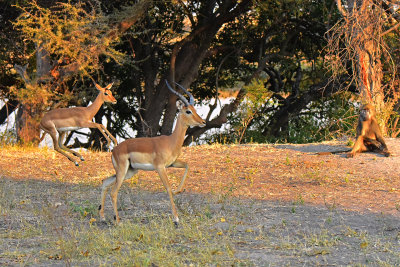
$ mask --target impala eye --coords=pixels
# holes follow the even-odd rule
[[[104,92],[104,95],[108,96],[109,94],[106,92]]]
[[[186,114],[191,114],[193,113],[189,110],[186,110]]]

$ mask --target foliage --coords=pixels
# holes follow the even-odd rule
[[[343,92],[327,99],[311,102],[307,107],[298,114],[293,115],[290,120],[288,128],[288,136],[283,139],[278,139],[274,136],[262,135],[259,129],[268,121],[269,117],[267,113],[260,113],[260,110],[266,110],[275,108],[278,104],[273,98],[264,98],[265,101],[260,102],[255,99],[243,101],[237,112],[230,117],[230,121],[232,126],[224,131],[217,132],[206,138],[207,142],[234,143],[287,143],[303,143],[318,142],[340,138],[344,136],[355,136],[355,129],[358,117],[358,108],[356,103],[352,100],[353,98],[349,92]],[[254,109],[255,105],[259,107]]]
[[[38,73],[40,66],[33,66],[36,76],[30,77],[22,87],[11,87],[10,91],[20,102],[29,106],[37,106],[40,102],[41,110],[36,110],[37,116],[41,117],[43,111],[56,103],[63,105],[71,100],[70,90],[66,89],[66,82],[77,75],[84,77],[90,72],[101,70],[100,55],[120,62],[125,56],[113,48],[116,38],[109,35],[110,27],[108,23],[110,18],[102,13],[98,2],[94,5],[85,4],[80,2],[76,3],[66,2],[68,3],[59,2],[50,8],[42,7],[35,1],[31,1],[20,7],[22,13],[14,23],[15,28],[19,30],[27,43],[36,47],[35,52],[40,54],[32,54],[27,56],[41,60],[40,64],[47,68],[46,64],[54,66],[49,73]],[[41,59],[37,58],[42,55]]]
[[[65,67],[77,62],[82,63],[77,70],[77,76],[50,89],[43,88],[48,80],[42,80],[34,91],[36,95],[43,94],[42,101],[53,107],[57,105],[86,105],[92,98],[92,91],[82,76],[98,74],[99,80],[117,81],[115,88],[118,102],[114,107],[100,110],[96,120],[100,122],[106,117],[111,132],[123,138],[148,135],[169,134],[172,130],[175,113],[174,96],[170,95],[161,81],[168,79],[175,73],[175,80],[188,86],[197,100],[209,105],[213,111],[214,98],[221,89],[238,89],[242,92],[232,107],[221,112],[214,120],[210,113],[206,116],[207,126],[203,129],[189,129],[187,139],[195,139],[207,130],[221,127],[226,121],[230,125],[227,139],[231,142],[309,142],[340,135],[348,133],[354,112],[353,104],[345,101],[349,95],[342,94],[339,101],[333,92],[313,94],[309,88],[324,87],[332,75],[323,68],[327,61],[324,34],[340,18],[334,1],[304,1],[300,0],[280,1],[257,1],[232,15],[228,13],[246,1],[226,1],[217,5],[214,1],[153,2],[143,18],[134,26],[112,39],[114,26],[135,9],[130,1],[118,1],[72,2],[62,3],[46,8],[34,2],[22,7],[23,14],[15,25],[26,28],[22,35],[32,40],[38,40],[50,53],[50,58],[58,65],[51,74],[53,78]],[[85,147],[96,144],[96,133],[91,133]],[[30,95],[23,90],[15,90],[22,98]],[[215,23],[225,16],[229,18],[220,25]],[[39,30],[38,23],[43,24],[44,31]],[[344,84],[355,86],[348,79]],[[67,140],[73,140],[74,131]],[[396,123],[395,116],[389,123]],[[343,130],[338,126],[345,122]],[[340,103],[339,107],[332,107],[336,103]],[[75,141],[74,146],[83,145]],[[277,129],[273,133],[268,129]],[[176,55],[174,67],[172,63]],[[331,136],[329,130],[334,132]]]
[[[332,2],[316,1],[264,1],[234,24],[228,24],[225,31],[218,34],[218,42],[232,45],[232,51],[229,55],[225,49],[215,55],[215,61],[207,67],[207,72],[215,66],[220,66],[214,72],[219,79],[216,83],[205,76],[200,80],[208,82],[202,88],[212,88],[220,84],[227,86],[241,87],[240,83],[235,83],[235,78],[248,83],[255,78],[263,81],[257,89],[270,92],[263,105],[259,105],[257,112],[253,113],[247,112],[256,103],[245,100],[239,107],[239,111],[229,116],[229,121],[232,126],[229,130],[228,138],[223,132],[218,139],[233,142],[242,142],[241,131],[245,128],[249,128],[244,136],[246,142],[270,142],[294,140],[296,142],[303,142],[317,139],[311,131],[318,131],[319,128],[313,129],[297,119],[300,114],[308,109],[312,102],[324,101],[330,94],[310,93],[310,88],[324,86],[324,81],[330,78],[324,67],[325,53],[324,47],[327,41],[323,38],[325,32],[338,16],[338,12],[332,9]],[[272,133],[267,129],[280,129]],[[319,95],[325,95],[322,99],[318,101]],[[300,132],[304,132],[304,138],[299,136]],[[250,131],[252,136],[245,137]],[[210,140],[216,140],[214,135]],[[293,134],[298,137],[293,138]]]
[[[122,61],[125,55],[112,47],[118,40],[114,36],[109,34],[110,28],[110,17],[105,15],[101,10],[98,1],[91,5],[80,2],[75,3],[67,2],[59,2],[54,6],[50,8],[44,8],[38,5],[36,1],[32,1],[25,6],[20,7],[23,12],[14,24],[16,28],[20,30],[26,39],[32,41],[43,48],[59,62],[66,64],[75,63],[79,65],[79,71],[84,74],[101,68],[99,57],[103,55],[118,62]]]
[[[125,54],[115,49],[114,46],[119,40],[120,35],[139,20],[147,7],[149,0],[144,0],[137,3],[121,7],[110,15],[103,12],[100,1],[71,2],[67,1],[51,4],[41,1],[41,5],[35,1],[17,3],[22,13],[13,23],[14,27],[20,31],[26,46],[31,48],[25,51],[24,57],[34,64],[27,64],[23,67],[14,63],[14,68],[26,85],[11,86],[7,94],[21,104],[17,115],[17,134],[20,141],[27,143],[39,143],[39,122],[45,111],[49,108],[64,106],[68,104],[78,104],[80,99],[89,96],[81,89],[78,93],[77,86],[83,87],[86,78],[100,72],[104,63],[112,60],[120,63],[127,58]],[[70,92],[75,89],[74,95]]]
[[[27,104],[31,105],[35,105],[37,106],[38,104],[43,105],[43,111],[49,104],[49,102],[52,96],[52,94],[48,91],[48,87],[44,85],[31,84],[26,84],[24,87],[20,88],[11,87],[10,92],[15,95],[17,99],[22,101]]]
[[[272,97],[272,93],[265,88],[264,84],[266,81],[265,77],[264,79],[254,80],[250,84],[245,86],[244,89],[247,91],[245,100],[241,103],[237,111],[234,115],[235,118],[231,118],[229,121],[234,122],[236,117],[236,122],[232,124],[232,126],[234,133],[234,139],[236,139],[238,143],[241,143],[245,133],[252,121],[262,109],[263,105],[274,105]],[[256,141],[257,139],[251,137],[252,141]]]
[[[344,74],[349,75],[353,81],[342,84],[342,87],[347,88],[354,84],[360,94],[360,103],[373,103],[378,113],[377,118],[384,132],[395,136],[398,128],[396,118],[398,111],[399,92],[398,87],[399,80],[397,68],[398,62],[398,49],[399,33],[396,29],[399,22],[398,10],[394,3],[383,1],[355,1],[351,0],[342,5],[338,0],[338,8],[343,17],[326,34],[328,44],[326,48],[327,52],[327,66],[332,72],[333,78],[337,78]]]
[[[17,141],[17,139],[15,131],[11,130],[7,130],[1,133],[0,134],[0,147],[3,146],[7,146],[13,144],[15,144]]]
[[[354,136],[358,118],[358,113],[357,104],[351,100],[350,93],[343,92],[328,99],[322,99],[315,102],[311,102],[307,109],[303,111],[291,121],[288,140],[283,140],[288,142],[299,143],[320,142],[326,140],[330,140],[340,138],[346,136]]]
[[[70,202],[69,205],[71,208],[73,212],[77,212],[78,213],[83,217],[90,216],[88,217],[93,217],[97,215],[97,207],[92,203],[88,203],[90,202],[86,200],[83,204],[77,204],[73,202]]]

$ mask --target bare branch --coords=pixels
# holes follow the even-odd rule
[[[40,45],[36,44],[36,65],[37,69],[36,71],[37,79],[41,79],[43,76],[48,75],[48,74],[50,70],[50,59],[48,51],[43,47],[43,43],[38,44]]]
[[[396,29],[400,26],[400,22],[398,23],[389,29],[384,32],[380,34],[380,37],[382,37],[387,34]]]
[[[30,84],[31,82],[31,80],[28,74],[27,73],[28,64],[24,65],[26,66],[21,66],[17,64],[16,65],[15,63],[14,68],[24,81],[26,84]]]
[[[343,17],[347,17],[347,11],[343,8],[341,0],[336,0],[336,1],[338,8],[339,12],[341,13]]]
[[[126,13],[128,12],[132,13],[126,19],[118,23],[114,29],[109,32],[107,37],[114,39],[121,35],[121,34],[125,32],[138,21],[142,18],[145,12],[148,8],[152,2],[151,0],[141,0],[140,2],[134,5],[134,11],[131,10],[133,9],[127,9],[123,11],[122,12],[122,13]]]
[[[177,1],[179,2],[184,9],[191,23],[192,27],[195,25],[195,22],[192,14],[185,4],[184,4],[182,0]]]

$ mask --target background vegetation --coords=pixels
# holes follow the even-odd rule
[[[156,172],[141,172],[121,187],[119,200],[123,224],[113,225],[111,202],[106,200],[106,223],[100,222],[97,213],[101,180],[114,173],[109,152],[82,152],[87,160],[77,169],[52,149],[35,147],[41,138],[37,123],[46,111],[60,107],[88,105],[96,95],[92,79],[102,85],[114,82],[113,92],[119,102],[112,106],[104,105],[95,117],[96,122],[103,122],[114,135],[124,139],[136,136],[151,136],[171,133],[176,112],[176,97],[166,89],[164,80],[176,81],[192,91],[198,106],[209,109],[206,127],[189,129],[186,144],[195,141],[244,143],[251,142],[285,142],[300,143],[324,140],[353,133],[359,104],[370,100],[379,106],[379,119],[387,135],[398,135],[398,29],[399,21],[396,4],[389,0],[240,0],[158,1],[113,0],[2,0],[0,5],[0,126],[7,129],[0,133],[0,240],[0,265],[20,265],[215,266],[241,266],[350,265],[399,266],[400,223],[398,219],[400,182],[397,176],[400,171],[399,157],[378,157],[374,154],[343,160],[337,155],[316,156],[315,152],[345,149],[342,141],[316,144],[252,145],[247,146],[215,144],[183,148],[182,158],[190,164],[190,175],[184,187],[188,190],[174,198],[182,221],[178,230],[172,225],[168,198]],[[99,132],[93,130],[88,133],[73,130],[66,139],[69,146],[99,149],[107,148]],[[175,187],[184,171],[169,170],[170,183]],[[387,143],[394,152],[400,149],[399,141],[390,138]],[[10,116],[16,116],[15,125],[8,124]],[[5,145],[19,143],[26,146]]]
[[[113,81],[118,103],[112,106],[104,106],[95,117],[96,122],[106,121],[107,127],[114,134],[124,139],[136,136],[152,136],[171,133],[176,112],[176,97],[166,89],[164,79],[174,80],[191,89],[199,104],[209,108],[206,127],[189,129],[185,145],[206,135],[206,142],[290,142],[299,143],[319,141],[353,133],[358,104],[368,100],[368,94],[375,96],[369,100],[378,105],[384,131],[393,137],[398,135],[397,69],[398,35],[398,17],[390,1],[363,1],[358,7],[355,1],[319,1],[315,0],[265,1],[248,0],[240,1],[133,1],[129,0],[107,1],[98,0],[64,1],[47,0],[29,1],[5,0],[0,5],[0,22],[5,26],[0,29],[0,96],[3,103],[0,110],[0,124],[5,125],[10,114],[16,114],[16,124],[8,127],[11,131],[2,133],[3,139],[36,144],[41,140],[38,123],[46,110],[59,107],[79,105],[86,106],[96,95],[91,78],[103,85]],[[373,46],[375,62],[370,69],[378,69],[381,76],[359,71],[368,67],[359,59],[363,52],[350,53],[370,40],[364,35],[355,35],[364,28],[354,28],[358,20],[370,18],[377,23],[374,27],[380,31],[378,43]],[[107,148],[97,129],[88,134],[73,130],[65,141],[72,147]],[[217,99],[222,91],[227,91],[233,100],[223,105]],[[352,14],[344,11],[355,5]],[[363,81],[374,86],[365,87]],[[373,77],[378,77],[377,82],[372,83]]]

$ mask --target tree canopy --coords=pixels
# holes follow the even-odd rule
[[[335,1],[302,0],[274,1],[229,0],[225,1],[130,1],[126,0],[110,1],[99,0],[63,1],[17,1],[9,0],[0,5],[0,18],[6,27],[0,29],[0,91],[6,104],[0,111],[0,124],[4,123],[9,113],[18,107],[16,133],[20,139],[35,143],[40,140],[37,122],[47,110],[61,106],[86,105],[95,98],[92,79],[101,84],[115,82],[114,90],[118,102],[115,106],[102,108],[94,119],[98,122],[107,119],[107,127],[113,134],[125,139],[137,136],[152,136],[171,133],[176,113],[176,95],[169,93],[164,80],[175,81],[190,89],[199,104],[209,107],[206,127],[189,129],[185,144],[195,141],[210,129],[219,129],[228,122],[229,128],[207,139],[213,141],[221,139],[244,142],[254,141],[273,142],[278,141],[307,142],[332,137],[334,133],[353,130],[355,100],[359,91],[349,64],[346,72],[336,73],[336,79],[332,79],[332,52],[327,45],[334,36],[332,29],[345,21]],[[71,146],[102,147],[104,142],[98,132],[92,131],[84,143],[75,138],[83,133],[72,131],[66,140]],[[221,91],[236,91],[229,103],[221,105],[218,99]],[[397,34],[392,31],[386,44],[395,52]],[[345,48],[345,43],[339,41],[337,49]],[[383,65],[383,81],[393,74],[386,75]],[[394,124],[392,133],[398,128]],[[395,100],[393,94],[387,96]],[[211,115],[217,109],[217,114]]]

